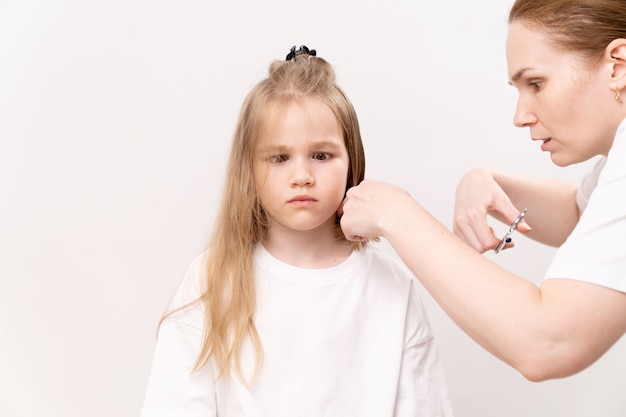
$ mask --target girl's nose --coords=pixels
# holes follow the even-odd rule
[[[294,165],[293,170],[291,174],[291,181],[292,185],[297,186],[310,186],[314,184],[315,180],[311,170],[309,166],[306,162],[299,162]]]

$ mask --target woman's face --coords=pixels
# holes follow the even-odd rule
[[[583,161],[599,154],[608,154],[617,128],[621,120],[616,117],[619,107],[615,99],[615,93],[610,87],[611,65],[604,61],[592,68],[587,65],[576,55],[556,49],[547,42],[546,34],[530,28],[521,22],[515,21],[510,25],[507,43],[507,58],[510,83],[518,89],[519,97],[514,120],[516,127],[530,127],[531,139],[539,142],[543,151],[550,152],[551,158],[556,165],[563,166]]]

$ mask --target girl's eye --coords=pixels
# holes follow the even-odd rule
[[[272,163],[282,163],[288,160],[288,156],[286,155],[274,155],[270,157],[269,160]]]
[[[330,154],[318,152],[313,154],[313,159],[320,161],[322,161],[330,159]]]
[[[530,82],[529,85],[535,90],[540,90],[543,84],[543,83],[539,81],[534,81],[536,82]]]

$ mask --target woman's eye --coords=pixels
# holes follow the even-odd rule
[[[319,153],[313,153],[313,159],[317,160],[322,161],[330,159],[330,154],[317,152]]]
[[[282,163],[288,160],[288,156],[286,155],[274,155],[270,157],[269,160],[272,163]]]
[[[538,81],[534,82],[530,82],[529,85],[535,90],[540,90],[543,84],[542,82]]]

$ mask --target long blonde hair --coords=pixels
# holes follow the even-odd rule
[[[256,354],[256,371],[260,369],[262,358],[262,345],[254,323],[256,304],[253,254],[255,245],[264,240],[268,227],[268,220],[261,204],[255,184],[253,165],[255,144],[263,128],[271,105],[288,102],[306,97],[313,97],[327,104],[333,111],[342,128],[346,147],[350,160],[347,182],[347,187],[356,185],[363,180],[365,172],[365,158],[357,116],[352,104],[342,90],[336,83],[334,69],[323,58],[302,54],[289,61],[275,61],[270,65],[268,77],[257,84],[247,96],[242,106],[231,149],[220,210],[209,243],[202,294],[198,301],[204,306],[205,328],[201,349],[194,370],[200,369],[212,359],[218,367],[220,376],[229,374],[232,366],[243,380],[240,353],[244,340],[249,339]],[[346,240],[338,224],[336,228],[338,238]],[[354,249],[362,249],[364,242],[353,242]]]

